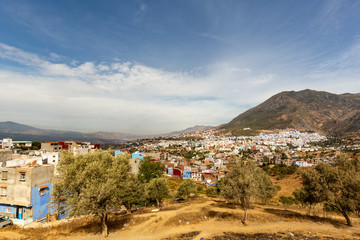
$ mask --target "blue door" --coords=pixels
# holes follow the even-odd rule
[[[23,212],[23,208],[22,207],[18,207],[18,216],[17,217],[18,219],[22,219]]]

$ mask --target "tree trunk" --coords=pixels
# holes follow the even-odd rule
[[[108,232],[107,219],[107,213],[103,213],[102,216],[102,239],[106,240],[107,238],[108,240],[109,230]]]
[[[351,220],[346,212],[347,211],[343,211],[341,212],[342,214],[345,218],[348,226],[352,226],[352,224]]]
[[[244,207],[244,217],[242,221],[243,225],[248,225],[246,224],[247,216],[247,207]]]
[[[60,204],[58,203],[55,205],[57,206],[56,209],[56,220],[60,220],[60,209],[59,211],[60,207]]]
[[[157,197],[156,199],[157,203],[157,207],[160,208],[160,203]]]

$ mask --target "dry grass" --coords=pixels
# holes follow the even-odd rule
[[[191,240],[198,235],[199,235],[200,231],[193,231],[195,232],[184,233],[176,235],[177,236],[163,238],[162,240]]]
[[[66,223],[61,224],[54,226],[31,228],[23,228],[15,226],[8,228],[0,230],[0,240],[4,240],[13,239],[13,237],[9,238],[5,236],[2,236],[2,232],[5,235],[9,235],[9,232],[16,233],[19,235],[16,239],[39,240],[53,240],[61,238],[71,238],[75,236],[81,235],[92,234],[97,234],[101,232],[101,226],[99,218],[89,217],[85,217],[78,219],[74,219]],[[108,220],[108,224],[110,232],[114,232],[120,230],[125,226],[132,225],[136,225],[141,223],[149,219],[150,217],[146,217],[127,215],[121,216],[110,216]]]
[[[279,179],[279,180],[275,177],[271,177],[272,180],[274,184],[280,186],[281,188],[276,195],[275,198],[279,198],[281,196],[291,196],[294,190],[302,187],[301,179],[299,175],[295,173],[293,174],[288,176],[282,179]]]
[[[265,239],[281,239],[277,238],[281,232],[285,232],[287,239],[327,239],[322,237],[331,236],[337,239],[360,239],[360,219],[353,217],[354,227],[347,227],[343,218],[335,213],[329,218],[306,214],[306,210],[294,207],[286,208],[267,205],[254,205],[248,212],[248,225],[244,226],[241,222],[243,211],[239,205],[228,204],[224,201],[197,196],[193,196],[190,200],[185,202],[167,201],[162,209],[157,212],[151,212],[151,208],[145,208],[130,215],[111,216],[109,220],[110,239],[125,239],[129,240],[150,239],[176,240],[195,239],[231,239]],[[100,239],[100,222],[96,219],[90,217],[88,218],[75,219],[68,222],[53,226],[32,228],[21,228],[13,227],[0,230],[0,240],[27,239],[33,240],[38,239],[51,240],[56,239],[67,240],[71,239],[92,240]],[[301,238],[288,237],[289,231]],[[313,236],[322,236],[317,238]]]

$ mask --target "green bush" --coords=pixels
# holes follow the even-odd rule
[[[295,204],[296,200],[291,196],[281,196],[279,200],[279,202],[283,204],[285,206],[289,206]]]
[[[217,189],[215,186],[210,186],[210,187],[206,189],[206,195],[209,196],[218,196],[219,194],[218,190]]]

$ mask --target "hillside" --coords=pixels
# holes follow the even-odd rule
[[[45,141],[61,141],[65,140],[82,141],[90,141],[95,143],[99,143],[116,142],[134,139],[142,137],[138,135],[116,132],[94,132],[86,133],[74,131],[67,131],[55,130],[41,129],[26,125],[14,122],[8,121],[6,122],[0,122],[0,139],[5,138],[12,138],[15,140]]]
[[[192,133],[200,131],[204,131],[215,127],[212,126],[197,125],[193,127],[190,127],[186,129],[179,131],[172,132],[166,135],[174,135],[185,134]]]
[[[307,210],[296,207],[284,207],[269,205],[254,205],[248,212],[248,223],[245,227],[240,220],[243,215],[243,210],[238,206],[231,204],[226,204],[224,200],[197,196],[185,202],[166,201],[160,211],[152,212],[153,207],[143,208],[132,214],[118,215],[109,217],[110,232],[109,239],[146,240],[224,240],[228,239],[237,240],[252,239],[256,240],[283,239],[291,240],[296,239],[321,240],[338,239],[360,239],[359,233],[360,229],[358,218],[353,217],[355,223],[354,227],[347,227],[344,220],[336,214],[328,213],[326,219],[322,212],[307,214]],[[24,228],[10,228],[0,229],[0,240],[28,239],[33,240],[37,239],[60,240],[77,239],[82,240],[97,240],[101,238],[99,222],[90,217],[80,218],[47,223],[34,223]]]
[[[318,132],[329,135],[343,135],[356,133],[360,132],[360,94],[343,94],[339,95],[321,91],[307,90],[300,91],[290,91],[282,92],[273,96],[259,105],[239,115],[227,124],[220,127],[230,131],[239,130],[245,128],[250,128],[256,130],[268,130],[292,128],[303,130],[309,130]]]
[[[188,128],[184,130],[160,135],[138,135],[126,133],[118,132],[88,132],[66,131],[57,130],[41,129],[26,125],[10,121],[0,122],[0,139],[7,138],[11,138],[15,140],[44,141],[62,141],[66,140],[79,141],[89,141],[95,143],[116,143],[129,140],[133,140],[143,138],[147,138],[163,136],[176,135],[185,133],[189,133],[206,130],[213,127],[207,126],[196,126]]]

